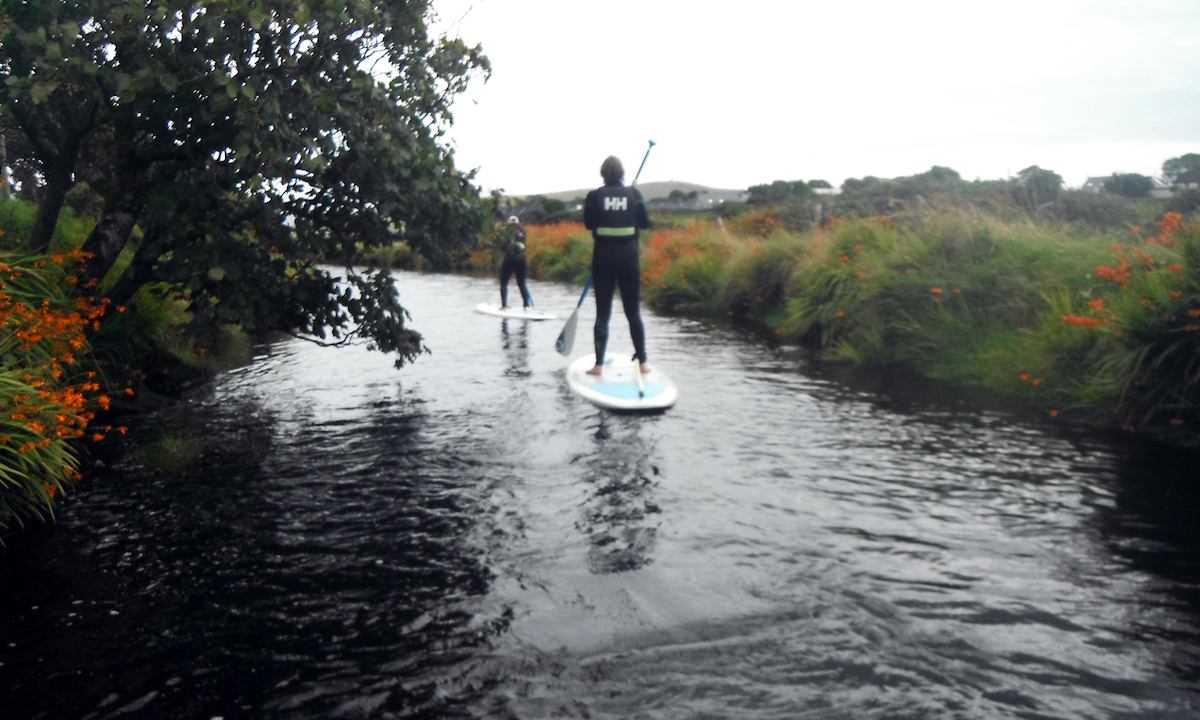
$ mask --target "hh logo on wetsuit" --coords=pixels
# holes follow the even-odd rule
[[[604,197],[604,209],[607,211],[624,211],[628,209],[628,197]]]

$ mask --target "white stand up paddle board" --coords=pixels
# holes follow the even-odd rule
[[[557,319],[554,314],[544,312],[533,309],[524,309],[512,307],[502,310],[498,305],[490,303],[482,303],[476,306],[476,311],[485,314],[511,319],[535,321]]]
[[[572,362],[567,373],[569,387],[575,392],[600,407],[617,410],[634,411],[646,411],[663,410],[674,405],[678,397],[678,391],[674,382],[661,371],[652,366],[649,372],[641,375],[640,389],[636,361],[629,362],[606,359],[601,376],[591,375],[586,372],[594,366],[594,356],[587,355]]]

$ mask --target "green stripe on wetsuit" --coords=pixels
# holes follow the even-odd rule
[[[594,231],[597,235],[615,237],[631,236],[635,235],[638,230],[634,227],[597,227]]]

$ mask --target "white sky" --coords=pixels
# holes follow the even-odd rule
[[[654,0],[434,0],[436,31],[481,45],[494,66],[490,82],[477,81],[455,105],[451,137],[460,169],[479,168],[478,183],[516,196],[599,186],[599,165],[609,153],[622,158],[630,181],[651,139],[657,142],[639,182],[679,180],[720,188],[742,188],[779,179],[826,179],[838,186],[846,177],[911,175],[937,164],[952,167],[967,179],[1008,177],[1033,164],[1058,172],[1070,187],[1115,171],[1158,175],[1164,159],[1200,150],[1200,0],[1008,0],[1004,2],[941,1],[793,0],[678,1]]]

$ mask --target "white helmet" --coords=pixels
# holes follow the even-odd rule
[[[518,216],[513,215],[508,218],[507,223],[511,225],[519,224],[520,221]]]

